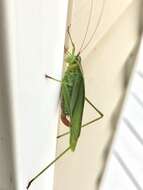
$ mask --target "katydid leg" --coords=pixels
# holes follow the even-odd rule
[[[45,73],[45,78],[47,78],[53,80],[57,82],[60,82],[61,84],[62,81],[54,78],[46,74]]]
[[[89,100],[86,96],[85,99],[89,104],[90,105],[96,110],[97,113],[98,111],[99,117],[92,120],[82,125],[82,128],[87,126],[101,119],[101,117],[102,119],[104,115],[102,114],[100,110],[98,110],[90,100]],[[71,132],[69,132],[69,131],[62,134],[57,136],[58,139],[65,136],[69,134]]]
[[[70,147],[69,147],[66,149],[58,156],[49,164],[42,170],[32,179],[30,180],[28,184],[27,189],[29,189],[29,188],[34,181],[39,177],[49,168],[57,161],[67,153],[70,149]]]
[[[64,47],[64,53],[68,55],[72,55],[71,54],[68,50],[68,48]]]
[[[65,136],[69,134],[71,132],[67,131],[69,132],[62,133],[62,134],[57,136],[57,140],[58,139]]]
[[[74,52],[75,50],[75,45],[72,38],[70,31],[70,26],[68,26],[67,32],[69,36],[69,38],[71,42],[73,49]]]
[[[98,119],[97,117],[97,120],[101,119],[104,115],[103,114],[100,110],[96,108],[94,104],[86,97],[85,96],[85,100],[96,110],[96,112],[100,115]]]

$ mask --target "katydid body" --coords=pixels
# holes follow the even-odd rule
[[[67,120],[67,116],[69,118],[70,136],[70,138],[69,145],[72,151],[74,151],[76,147],[78,139],[79,138],[81,129],[83,112],[84,107],[85,95],[85,90],[84,79],[83,74],[81,68],[81,59],[79,55],[74,55],[74,49],[72,53],[72,54],[66,58],[68,64],[67,69],[64,75],[61,86],[61,111],[62,109],[61,117],[64,124],[67,124],[63,121]],[[65,118],[65,120],[62,119]]]

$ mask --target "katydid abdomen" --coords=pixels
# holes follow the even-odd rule
[[[62,115],[66,116],[65,117],[65,122],[68,116],[69,117],[70,135],[70,147],[72,151],[74,151],[76,147],[77,142],[80,135],[81,127],[82,123],[82,118],[84,106],[85,96],[85,92],[84,81],[82,72],[78,63],[74,63],[74,64],[69,65],[65,73],[64,77],[62,81],[62,89],[61,93],[62,99],[61,105],[62,109]],[[63,117],[62,120],[63,122]]]

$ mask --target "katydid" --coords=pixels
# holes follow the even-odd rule
[[[81,61],[81,54],[87,47],[90,43],[94,36],[96,32],[102,17],[105,2],[103,0],[103,4],[100,16],[99,17],[97,24],[94,31],[86,45],[83,47],[85,40],[86,39],[89,27],[91,18],[93,5],[94,0],[91,0],[90,17],[89,15],[88,23],[85,35],[79,51],[76,54],[76,49],[75,44],[73,41],[70,31],[70,26],[68,26],[67,32],[72,46],[72,50],[70,53],[69,50],[65,48],[65,62],[67,63],[64,74],[62,80],[59,80],[52,77],[46,74],[45,77],[47,78],[61,83],[61,95],[60,93],[61,101],[61,121],[62,121],[64,125],[69,127],[69,132],[67,132],[56,137],[59,138],[69,134],[70,135],[69,140],[69,146],[58,156],[47,166],[32,179],[28,184],[27,189],[29,189],[29,188],[33,182],[51,166],[64,155],[70,150],[74,152],[76,148],[78,140],[80,136],[81,130],[82,128],[87,126],[102,118],[103,114],[97,109],[85,95],[85,84],[83,71]],[[82,121],[84,106],[85,101],[92,106],[99,115],[99,117],[92,120],[82,125]]]

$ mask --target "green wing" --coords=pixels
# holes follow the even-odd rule
[[[80,135],[81,128],[82,122],[83,111],[84,107],[85,95],[85,91],[84,80],[82,75],[83,74],[79,72],[79,75],[76,76],[73,87],[70,103],[71,119],[70,137],[70,146],[72,151],[74,151],[76,147],[77,142]]]
[[[62,96],[63,100],[62,100],[64,103],[63,108],[65,113],[66,111],[69,115],[70,113],[70,95],[69,90],[67,86],[67,84],[63,83],[62,86]]]

